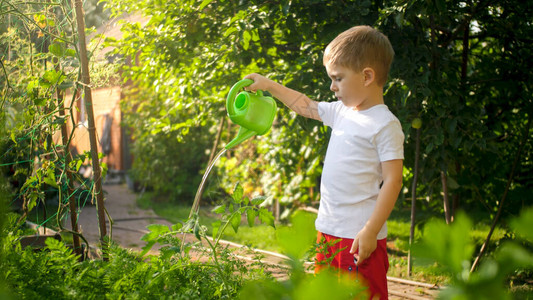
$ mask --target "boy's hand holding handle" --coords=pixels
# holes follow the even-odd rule
[[[305,117],[314,119],[321,120],[318,113],[318,102],[312,100],[305,95],[295,90],[286,87],[259,74],[253,73],[243,77],[246,79],[252,79],[254,83],[246,87],[245,90],[252,91],[260,90],[267,91],[296,113]]]
[[[251,79],[255,82],[244,88],[245,90],[254,92],[258,90],[269,91],[270,93],[270,86],[274,84],[275,84],[275,82],[259,74],[254,73],[248,75],[243,78],[247,79]]]

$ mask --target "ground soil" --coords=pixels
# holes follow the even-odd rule
[[[150,224],[157,224],[172,225],[171,223],[157,216],[153,211],[139,208],[136,204],[136,199],[137,195],[133,192],[124,184],[105,184],[103,187],[105,195],[105,206],[113,225],[107,222],[107,231],[112,234],[112,239],[123,247],[138,251],[146,244],[140,238],[149,231],[145,228]],[[389,278],[389,299],[434,299],[438,288],[429,284],[410,281],[397,278]],[[95,206],[90,205],[81,209],[79,220],[79,225],[84,236],[89,242],[91,246],[97,246],[99,239],[99,233],[96,209]],[[281,278],[285,277],[288,269],[284,263],[285,259],[285,255],[260,250],[256,250],[267,258],[272,267],[272,271],[276,276]],[[253,260],[253,254],[248,251],[242,251],[245,246],[225,241],[229,247],[236,249],[236,255],[245,260]]]

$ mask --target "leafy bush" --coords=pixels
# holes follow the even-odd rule
[[[8,254],[6,266],[6,282],[14,293],[23,298],[30,299],[71,299],[75,298],[84,299],[118,299],[122,298],[137,299],[169,298],[176,299],[232,299],[243,282],[243,278],[233,274],[237,269],[238,261],[221,263],[225,278],[221,280],[219,274],[212,265],[191,261],[190,257],[168,256],[163,255],[150,257],[150,261],[146,261],[138,254],[128,251],[115,245],[110,248],[109,261],[91,260],[79,262],[76,256],[64,244],[53,239],[47,239],[47,246],[43,251],[35,252],[29,248],[22,250],[18,246]]]
[[[241,217],[246,217],[247,223],[252,226],[258,221],[273,225],[273,216],[259,205],[266,199],[262,196],[249,200],[243,196],[243,188],[237,184],[230,200],[213,210],[222,216],[212,240],[207,238],[205,226],[201,225],[196,214],[185,223],[179,223],[171,227],[155,224],[148,226],[149,231],[142,239],[148,242],[142,253],[134,253],[112,244],[109,250],[109,261],[93,260],[79,261],[77,256],[62,242],[52,239],[46,240],[46,247],[39,252],[28,247],[23,250],[18,242],[20,231],[12,227],[2,231],[3,240],[0,248],[6,259],[1,261],[4,282],[16,296],[25,299],[155,299],[234,299],[238,297],[245,299],[318,299],[327,293],[331,299],[350,299],[363,293],[365,288],[354,284],[352,279],[327,272],[314,276],[305,272],[301,261],[308,249],[314,249],[315,232],[311,225],[313,219],[304,214],[296,214],[292,221],[292,228],[287,227],[277,233],[280,244],[291,259],[290,279],[280,281],[272,278],[261,263],[246,264],[234,257],[228,249],[219,247],[219,240],[225,230],[230,227],[236,232],[240,226]],[[198,240],[208,244],[209,251],[202,250],[198,243],[185,243],[180,238],[183,232],[193,233]],[[145,255],[157,242],[161,245],[158,255]],[[192,259],[190,254],[194,245],[196,254],[208,260]]]
[[[130,172],[138,183],[162,196],[167,202],[180,203],[192,203],[197,188],[201,180],[202,174],[200,173],[208,159],[207,150],[212,147],[211,136],[206,128],[200,127],[191,128],[186,136],[179,140],[172,134],[161,131],[154,131],[144,138],[137,138],[132,148],[135,158]],[[168,122],[176,122],[174,119]]]
[[[439,267],[451,273],[451,283],[438,296],[443,299],[511,299],[507,288],[510,278],[518,273],[529,272],[533,269],[533,253],[532,249],[533,235],[531,228],[533,228],[533,207],[522,211],[519,217],[511,221],[513,231],[516,235],[516,239],[505,241],[500,244],[491,257],[485,258],[480,267],[473,272],[470,271],[472,264],[471,260],[476,246],[470,236],[470,232],[473,224],[465,214],[459,214],[454,222],[449,226],[439,220],[434,220],[425,225],[424,232],[421,240],[414,248],[416,257],[438,263]]]
[[[19,231],[14,228],[1,231],[7,239],[2,244],[2,252],[5,256],[2,267],[6,284],[18,297],[30,299],[66,299],[79,298],[86,299],[119,298],[150,299],[156,298],[181,299],[234,299],[246,280],[257,280],[266,276],[261,264],[256,264],[257,268],[250,269],[245,263],[232,256],[229,250],[220,248],[218,242],[224,230],[230,226],[236,231],[240,225],[241,215],[245,215],[253,226],[256,217],[261,221],[273,225],[273,216],[257,205],[264,201],[264,196],[250,200],[243,196],[241,187],[237,184],[234,194],[227,204],[216,209],[222,216],[214,241],[207,240],[205,226],[201,225],[196,214],[185,223],[179,223],[171,227],[155,224],[149,225],[150,232],[141,239],[148,241],[142,253],[134,253],[113,244],[109,251],[109,261],[91,260],[80,262],[77,256],[63,243],[53,239],[47,239],[45,249],[36,252],[29,247],[23,250],[18,241]],[[197,257],[193,260],[189,254],[193,246],[200,246],[196,243],[187,243],[179,238],[186,232],[194,233],[198,240],[208,242],[211,252],[199,247],[199,256],[208,258],[207,263]],[[156,242],[162,245],[159,255],[144,256]]]

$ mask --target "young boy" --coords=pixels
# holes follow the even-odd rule
[[[246,90],[266,90],[298,114],[321,121],[332,129],[324,164],[321,182],[321,200],[316,225],[319,240],[340,241],[332,246],[327,255],[318,254],[316,269],[337,249],[345,248],[332,259],[331,266],[361,275],[369,285],[371,297],[388,298],[386,273],[388,269],[388,259],[386,249],[386,221],[394,206],[402,185],[403,153],[404,135],[399,121],[389,110],[383,101],[383,90],[394,54],[388,38],[378,31],[368,26],[355,26],[338,35],[327,47],[324,54],[323,63],[332,82],[330,87],[339,101],[333,102],[317,102],[298,92],[257,74],[250,74],[245,77],[255,81]]]

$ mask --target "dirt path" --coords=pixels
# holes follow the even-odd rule
[[[147,231],[146,226],[154,223],[167,225],[171,225],[171,223],[159,217],[151,210],[140,209],[136,204],[136,195],[123,184],[105,184],[103,188],[105,196],[105,207],[113,223],[112,229],[107,221],[107,232],[112,235],[112,239],[123,247],[139,250],[146,244],[141,238]],[[99,239],[99,231],[97,217],[96,206],[89,205],[82,208],[79,218],[79,225],[84,236],[89,242],[91,246],[97,246]],[[70,224],[66,225],[70,228]]]
[[[123,184],[107,184],[103,186],[105,197],[105,206],[113,222],[112,228],[108,225],[108,232],[112,232],[112,239],[123,247],[135,250],[140,250],[146,243],[140,239],[147,231],[146,226],[150,224],[155,224],[172,225],[171,223],[159,217],[151,210],[140,209],[136,204],[136,195]],[[434,299],[437,291],[436,288],[429,284],[389,277],[389,299]],[[99,238],[99,233],[96,208],[95,206],[87,206],[82,209],[79,219],[79,224],[84,235],[92,246],[97,245]],[[260,250],[254,250],[266,258],[261,259],[271,265],[273,273],[276,277],[282,277],[286,276],[287,267],[285,263],[286,257],[281,254]],[[235,255],[244,260],[253,260],[253,255],[248,251],[243,251],[246,247],[232,242],[224,241],[224,243],[230,247],[235,249]]]

